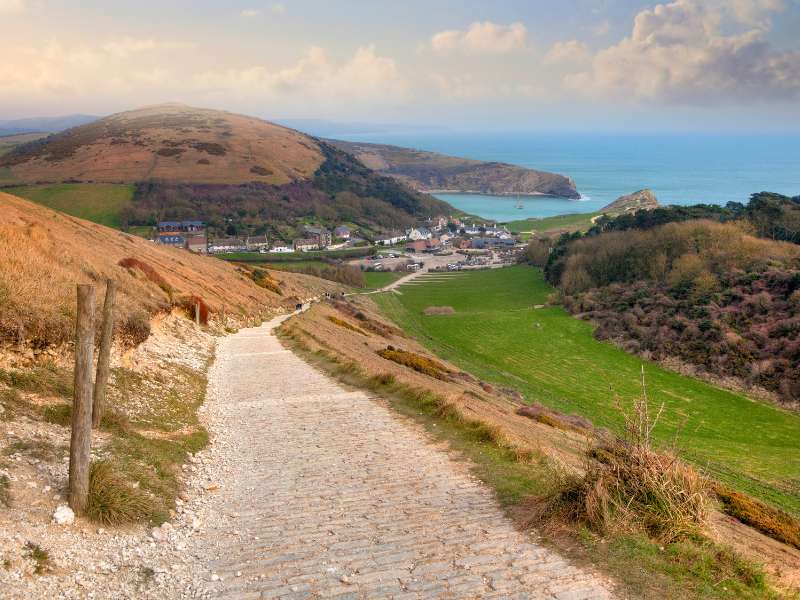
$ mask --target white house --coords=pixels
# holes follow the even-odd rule
[[[376,244],[386,246],[390,246],[401,243],[407,239],[407,236],[401,233],[397,232],[393,232],[392,234],[378,237],[375,241]]]
[[[277,245],[272,247],[269,251],[275,253],[289,253],[293,252],[293,251],[292,247],[283,245]]]
[[[427,228],[421,227],[409,229],[407,235],[407,239],[412,241],[427,240],[433,237],[431,232]]]

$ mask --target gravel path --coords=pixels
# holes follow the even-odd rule
[[[245,599],[276,598],[534,598],[578,599],[611,597],[603,583],[517,531],[497,506],[492,494],[415,427],[361,392],[348,391],[283,348],[271,331],[280,318],[260,328],[246,329],[221,341],[212,373],[208,412],[217,437],[212,461],[219,480],[202,511],[207,515],[201,530],[193,534],[190,549],[205,564],[212,597]]]

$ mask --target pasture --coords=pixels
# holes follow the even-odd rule
[[[113,228],[120,229],[122,225],[120,217],[121,210],[131,202],[134,190],[133,185],[121,184],[56,184],[52,185],[29,185],[9,188],[4,191],[52,209]]]
[[[623,425],[622,410],[641,394],[640,375],[643,365],[648,394],[654,412],[663,404],[664,410],[654,434],[662,444],[676,443],[681,454],[717,479],[796,515],[800,513],[800,416],[662,368],[593,338],[591,325],[573,317],[559,307],[542,307],[552,290],[538,269],[521,266],[502,269],[459,273],[416,280],[400,288],[401,294],[383,293],[374,297],[385,314],[439,355],[486,381],[520,390],[529,402],[538,402],[564,412],[580,414],[592,420],[594,424],[619,432]],[[432,306],[453,306],[455,315],[424,315],[425,308]]]
[[[586,230],[590,228],[592,223],[591,219],[601,213],[579,213],[577,214],[568,214],[538,219],[534,218],[514,221],[506,223],[510,231],[514,233],[531,232],[539,233],[549,231],[569,231]]]

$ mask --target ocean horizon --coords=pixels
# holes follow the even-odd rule
[[[706,133],[568,133],[423,131],[359,133],[338,136],[347,140],[390,144],[480,160],[503,162],[572,177],[582,197],[578,200],[545,196],[491,196],[476,194],[438,193],[434,195],[461,210],[488,219],[503,221],[534,217],[541,218],[560,214],[594,212],[621,196],[645,188],[651,189],[662,204],[684,205],[702,203],[725,205],[728,201],[747,202],[751,193],[770,191],[793,196],[800,194],[800,134]],[[518,202],[522,203],[523,209],[515,208]]]

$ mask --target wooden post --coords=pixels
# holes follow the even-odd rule
[[[195,319],[196,325],[200,326],[200,304],[198,300],[195,304]]]
[[[94,340],[95,289],[93,285],[82,284],[77,286],[77,312],[75,354],[74,389],[70,451],[69,480],[69,504],[76,513],[84,513],[88,503],[89,468],[91,440],[92,398],[92,375]]]
[[[95,429],[100,425],[105,407],[106,389],[110,371],[110,357],[113,340],[114,308],[116,289],[116,282],[108,279],[103,314],[101,340],[94,387],[92,417],[92,425]]]

